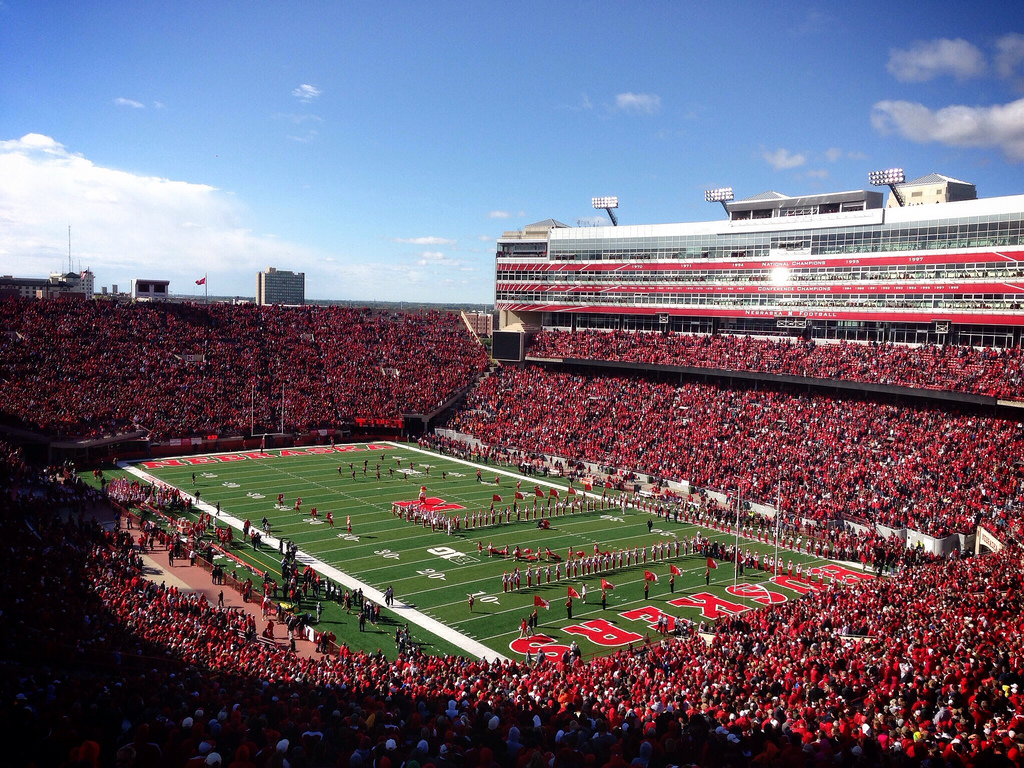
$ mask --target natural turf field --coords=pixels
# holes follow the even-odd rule
[[[212,505],[219,503],[223,514],[258,527],[265,515],[271,523],[271,536],[296,542],[301,553],[325,565],[328,577],[337,572],[381,591],[393,585],[398,610],[383,610],[384,623],[360,634],[355,615],[325,601],[321,629],[330,629],[350,647],[394,653],[394,627],[408,621],[413,638],[429,652],[474,654],[468,638],[506,657],[521,658],[528,646],[518,642],[521,621],[534,609],[535,595],[550,602],[550,610],[539,608],[539,624],[533,650],[547,642],[549,655],[559,654],[574,638],[585,655],[604,654],[657,636],[654,627],[659,615],[696,622],[797,597],[802,587],[791,582],[769,584],[767,573],[747,570],[736,590],[730,563],[711,571],[711,585],[705,586],[705,558],[692,553],[570,579],[547,582],[543,556],[539,562],[543,583],[529,588],[523,572],[520,591],[502,593],[502,572],[529,564],[487,554],[488,546],[552,551],[565,560],[569,549],[591,555],[595,544],[603,551],[640,547],[701,533],[724,544],[734,541],[733,535],[654,517],[645,512],[615,507],[550,519],[550,530],[540,530],[532,520],[458,531],[454,536],[394,517],[391,504],[416,500],[422,484],[428,497],[456,507],[459,516],[489,509],[494,493],[502,496],[497,509],[512,505],[517,478],[526,498],[517,504],[533,509],[535,484],[548,495],[554,486],[564,498],[566,484],[562,480],[521,476],[513,469],[471,464],[402,444],[379,443],[266,452],[264,456],[235,454],[183,458],[175,461],[141,462],[133,467]],[[236,535],[234,553],[279,577],[279,558],[276,543],[256,553]],[[567,586],[582,592],[585,583],[588,601],[573,599],[572,621],[567,618]],[[802,562],[804,569],[824,562],[783,550],[782,559]],[[775,547],[741,539],[741,548],[769,555]],[[606,592],[607,609],[600,606],[602,577],[615,586]],[[650,593],[644,598],[645,570],[657,574],[659,582],[646,582]],[[670,564],[679,568],[672,594],[669,588]],[[311,506],[319,509],[316,521],[308,515]],[[334,528],[324,520],[329,510],[333,514]],[[296,497],[301,498],[301,513],[293,510]],[[475,597],[472,612],[467,604],[470,593]],[[417,615],[440,622],[442,629]],[[536,502],[546,508],[548,496]],[[352,533],[345,531],[350,516]]]

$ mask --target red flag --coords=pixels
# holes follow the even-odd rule
[[[501,496],[498,494],[493,494],[492,496],[492,500],[496,502],[501,502],[502,500]]]
[[[544,494],[542,490],[537,486],[535,486],[534,490],[535,496],[540,497],[544,497]]]
[[[614,585],[602,578],[601,581],[601,588],[604,590],[612,590],[615,588]]]
[[[658,582],[658,578],[655,573],[648,571],[644,571],[644,577],[645,581],[649,581]]]
[[[204,285],[206,282],[206,277],[204,274],[204,277],[197,280],[195,282],[196,285]]]
[[[585,491],[591,491],[593,487],[591,483],[584,483],[584,487],[583,485]]]
[[[717,569],[717,564],[713,557],[707,557],[707,569]]]
[[[550,603],[539,596],[540,595],[534,595],[534,606],[538,607],[542,607],[546,609],[550,609]]]
[[[549,496],[553,497],[558,498],[558,493],[557,489],[553,488],[552,487],[549,491]]]
[[[567,494],[570,495],[576,495],[576,493],[575,489],[571,486],[567,488]]]
[[[675,575],[681,575],[682,571],[675,565],[670,565],[670,574]]]
[[[567,597],[574,598],[580,598],[580,594],[572,587],[570,585],[567,589]]]
[[[521,492],[517,491],[515,493],[515,499],[522,500],[525,498],[524,496]]]

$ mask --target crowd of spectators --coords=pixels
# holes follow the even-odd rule
[[[389,768],[665,768],[672,766],[822,768],[839,764],[864,768],[1021,766],[1024,722],[1024,573],[1021,550],[906,568],[898,578],[832,585],[798,600],[718,620],[709,641],[695,634],[654,640],[589,662],[569,656],[529,663],[424,656],[413,647],[390,663],[383,655],[347,652],[308,660],[252,636],[251,625],[237,615],[145,579],[128,535],[105,531],[72,513],[95,500],[90,492],[57,472],[37,477],[6,447],[0,452],[5,538],[0,577],[18,599],[3,609],[14,640],[0,669],[0,722],[5,723],[5,764],[15,766],[187,766]],[[46,485],[61,486],[56,502],[46,498]]]
[[[0,301],[0,324],[6,333],[0,344],[0,382],[8,383],[0,410],[8,418],[55,435],[94,436],[146,429],[153,438],[246,434],[253,423],[257,431],[297,431],[342,426],[357,418],[398,418],[404,413],[428,412],[474,380],[487,365],[487,354],[456,316],[447,312],[391,313],[332,306],[278,307],[274,306],[86,301],[67,298],[48,301]]]
[[[914,407],[790,392],[775,388],[731,388],[719,384],[654,382],[634,376],[581,375],[528,367],[502,367],[473,390],[449,427],[486,443],[624,468],[706,489],[738,491],[743,499],[774,506],[777,497],[787,521],[849,519],[896,528],[909,527],[935,537],[972,532],[978,523],[1018,504],[1024,496],[1024,478],[1019,461],[1024,452],[1024,428],[1020,423],[934,407]]]
[[[1019,401],[1024,399],[1024,351],[1019,347],[1002,349],[936,345],[914,346],[897,344],[844,342],[829,343],[791,339],[770,339],[728,335],[671,334],[615,331],[582,330],[578,331],[545,331],[534,336],[527,355],[541,358],[572,358],[695,367],[777,374],[969,393]]]

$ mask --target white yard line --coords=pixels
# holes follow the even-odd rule
[[[489,660],[509,660],[505,656],[469,637],[403,603],[397,601],[390,607],[399,617],[451,643],[471,655]],[[326,563],[299,550],[296,556],[298,562],[313,567],[316,571],[351,590],[361,589],[366,597],[384,606],[384,596],[382,592]],[[241,530],[244,522],[222,511],[218,516],[215,506],[203,501],[198,501],[192,496],[182,491],[182,495],[191,501],[196,508],[209,513],[219,521]],[[157,478],[126,462],[119,462],[118,467],[149,483],[164,483]],[[274,536],[266,535],[262,539],[268,546],[277,547],[280,543]]]

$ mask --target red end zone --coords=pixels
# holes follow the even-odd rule
[[[141,462],[140,466],[146,469],[155,469],[169,467],[182,467],[215,464],[251,460],[263,460],[301,456],[357,452],[367,450],[386,450],[391,446],[380,444],[369,444],[364,446],[352,445],[330,446],[317,446],[299,449],[285,449],[271,453],[260,451],[243,452],[210,456],[186,457],[162,460]]]

